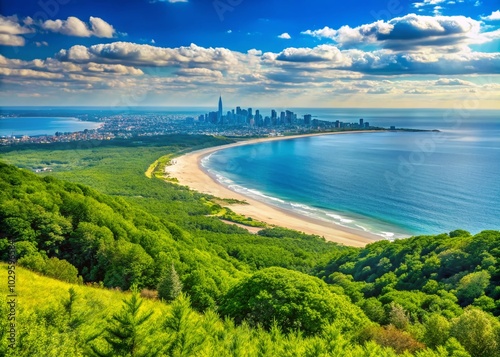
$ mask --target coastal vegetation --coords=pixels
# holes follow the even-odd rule
[[[226,143],[228,139],[210,137],[167,136],[160,138],[141,138],[113,144],[106,143],[77,147],[46,146],[43,150],[4,150],[0,167],[0,259],[7,263],[15,246],[18,305],[16,320],[16,345],[9,346],[8,306],[2,303],[0,354],[8,356],[231,356],[473,356],[500,356],[500,231],[486,231],[473,235],[463,229],[432,236],[420,236],[393,242],[381,241],[359,248],[348,247],[326,241],[322,238],[279,227],[263,227],[257,234],[221,221],[232,214],[221,200],[166,181],[158,171],[162,164],[188,150]],[[7,282],[8,265],[1,263],[0,280]],[[50,167],[52,171],[36,174],[30,171],[40,167]],[[8,295],[6,283],[0,286],[3,296]],[[238,222],[245,223],[246,217],[235,217]]]

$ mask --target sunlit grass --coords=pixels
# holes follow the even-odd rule
[[[132,292],[127,292],[83,285],[77,285],[68,283],[40,275],[24,268],[16,266],[16,284],[15,289],[17,296],[17,307],[19,312],[30,311],[46,308],[50,306],[56,307],[69,298],[69,289],[73,288],[77,294],[76,309],[81,313],[85,314],[86,318],[85,324],[90,328],[97,327],[104,320],[110,317],[121,308],[123,299],[128,298]],[[170,307],[158,300],[150,300],[144,299],[142,308],[146,311],[154,310],[153,319],[158,318],[168,311]],[[4,298],[8,295],[7,276],[7,264],[2,262],[0,265],[0,283],[0,293]]]

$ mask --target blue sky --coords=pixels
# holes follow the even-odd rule
[[[229,105],[331,107],[442,107],[473,106],[479,108],[500,108],[500,1],[454,0],[402,0],[364,1],[312,0],[308,1],[248,0],[24,0],[20,1],[2,1],[0,23],[0,78],[2,87],[0,105],[128,105],[204,106],[213,104],[221,92]]]

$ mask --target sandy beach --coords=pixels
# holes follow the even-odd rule
[[[287,140],[309,136],[328,135],[341,135],[367,133],[377,131],[356,131],[354,132],[343,132],[312,134],[292,136],[263,138],[246,141],[194,151],[174,159],[172,165],[165,166],[165,172],[169,177],[178,179],[179,184],[187,186],[194,190],[221,198],[230,198],[248,202],[248,204],[229,204],[225,205],[235,212],[272,225],[284,227],[310,234],[321,236],[330,241],[350,246],[360,247],[383,238],[376,235],[348,228],[331,223],[296,214],[290,211],[277,208],[231,190],[220,184],[202,168],[201,161],[204,157],[214,152],[232,147],[253,144],[268,141]]]

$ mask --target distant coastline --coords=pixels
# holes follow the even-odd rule
[[[86,130],[94,130],[101,127],[102,123],[86,120],[76,117],[54,116],[4,116],[0,116],[0,137],[13,137],[20,138],[26,136],[37,138],[47,136],[54,136],[58,133],[74,134]]]
[[[0,139],[0,146],[24,144],[45,144],[53,142],[66,142],[92,140],[130,139],[136,136],[151,136],[176,134],[225,136],[231,138],[253,138],[277,135],[298,135],[312,133],[324,133],[332,131],[377,130],[398,126],[412,127],[417,129],[402,129],[409,131],[436,128],[441,128],[439,120],[408,122],[415,115],[420,118],[421,114],[393,109],[388,112],[377,110],[351,110],[300,108],[287,110],[280,113],[270,108],[271,116],[255,111],[255,118],[250,108],[225,115],[220,115],[221,121],[213,121],[217,116],[212,112],[212,120],[206,120],[208,115],[199,115],[199,111],[189,107],[178,111],[151,110],[142,108],[127,108],[117,107],[109,108],[23,107],[17,108],[5,107],[0,110],[0,117],[8,120],[1,123],[6,128],[9,119],[14,122]],[[46,130],[28,133],[25,128],[34,128],[37,124],[20,125],[13,121],[22,120],[27,117],[40,118],[77,118],[79,124],[96,123],[95,129],[83,130],[82,128],[57,130],[60,135],[51,135]],[[38,125],[39,129],[47,129],[48,125],[42,126]],[[444,116],[444,111],[438,116]]]

